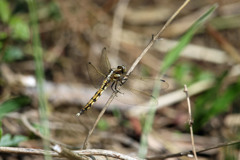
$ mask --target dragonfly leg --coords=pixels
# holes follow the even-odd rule
[[[117,92],[116,91],[114,87],[115,81],[111,84],[111,88],[113,92]]]
[[[115,92],[120,92],[118,91],[116,85],[117,87],[117,81],[114,81],[111,86],[112,91]]]
[[[114,81],[111,86],[112,90],[115,92],[123,94],[122,92],[119,92],[121,91],[117,89],[118,83],[121,81]]]
[[[120,79],[120,85],[122,86],[128,79],[129,78],[125,76],[121,81]]]

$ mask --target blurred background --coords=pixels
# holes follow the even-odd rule
[[[24,119],[24,118],[37,129],[41,129],[38,112],[39,104],[39,93],[36,86],[39,79],[44,79],[43,92],[47,99],[47,110],[50,127],[50,137],[65,144],[78,148],[81,146],[88,131],[101,109],[108,99],[109,93],[104,94],[87,112],[79,117],[75,116],[80,110],[91,98],[97,90],[91,82],[87,69],[87,65],[89,61],[98,67],[102,50],[105,46],[108,51],[108,57],[112,67],[115,68],[119,65],[125,65],[128,69],[151,40],[152,35],[156,34],[170,17],[184,1],[180,0],[167,0],[163,1],[153,0],[127,0],[123,1],[115,0],[60,0],[56,1],[38,0],[35,6],[31,6],[30,1],[18,0],[0,0],[0,114],[2,138],[0,146],[16,146],[32,148],[42,148],[41,139],[31,132]],[[161,77],[168,84],[157,98],[158,102],[152,130],[148,136],[148,156],[160,155],[192,150],[188,124],[189,115],[183,87],[184,83],[188,85],[194,121],[194,131],[196,148],[201,149],[211,147],[223,142],[228,142],[239,139],[240,111],[240,65],[240,44],[240,0],[202,0],[200,1],[191,1],[180,13],[165,31],[135,69],[134,73],[141,77],[157,77],[165,58],[176,45],[180,43],[190,26],[214,4],[218,3],[218,8],[213,12],[204,24],[199,27],[188,45],[179,51],[180,56],[175,56],[175,61]],[[113,102],[101,120],[89,141],[89,148],[114,150],[121,153],[137,155],[140,144],[140,139],[147,112],[148,105],[140,104],[128,105],[124,96]],[[199,159],[240,159],[239,145],[234,145],[201,153]],[[43,157],[1,153],[0,159],[25,159],[30,158],[41,159]],[[43,63],[43,76],[35,70]],[[138,82],[136,86],[143,87]],[[39,33],[33,31],[39,29]]]

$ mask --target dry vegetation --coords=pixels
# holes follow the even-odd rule
[[[240,44],[240,0],[234,0],[198,0],[194,0],[188,4],[162,34],[161,40],[157,40],[153,46],[144,57],[134,71],[136,75],[154,77],[159,73],[159,69],[166,55],[178,42],[191,25],[214,3],[218,3],[218,7],[208,20],[196,33],[190,43],[181,52],[180,56],[162,77],[168,83],[169,87],[161,92],[158,103],[152,129],[147,138],[148,153],[146,157],[162,156],[192,150],[192,143],[188,125],[189,117],[186,96],[183,90],[183,85],[188,84],[194,121],[193,125],[196,150],[212,147],[224,142],[236,142],[237,145],[227,146],[199,153],[198,159],[240,159],[240,153],[238,147],[240,116],[240,83],[239,79],[240,69]],[[142,51],[151,40],[153,34],[156,34],[177,9],[183,4],[184,0],[151,0],[147,1],[89,0],[58,0],[54,1],[40,0],[37,3],[38,23],[43,55],[45,82],[44,90],[48,101],[48,113],[50,136],[44,139],[51,140],[52,144],[60,144],[67,148],[76,150],[81,149],[84,141],[97,116],[108,99],[109,94],[103,95],[93,107],[80,117],[76,117],[82,106],[86,104],[96,91],[89,79],[86,65],[89,61],[98,65],[102,48],[107,47],[109,51],[108,57],[113,67],[124,64],[129,68]],[[36,63],[33,55],[32,38],[13,37],[13,28],[10,23],[0,20],[0,31],[6,33],[6,37],[0,36],[0,90],[1,96],[0,117],[3,136],[7,134],[14,136],[23,135],[28,140],[8,146],[17,146],[21,148],[43,149],[41,128],[39,121],[39,106],[36,86],[35,71]],[[136,157],[140,146],[140,141],[148,106],[141,104],[129,106],[126,97],[120,95],[113,101],[89,139],[88,144],[89,149],[102,149]],[[28,6],[25,1],[9,1],[8,5],[12,15],[21,17],[27,25],[31,25],[29,15]],[[24,153],[20,150],[14,151],[10,150],[4,151],[0,146],[0,159],[43,159],[43,157],[32,153]],[[86,155],[91,155],[95,151],[81,152]],[[16,54],[9,56],[9,49]],[[105,153],[110,154],[112,158],[116,153]],[[29,36],[33,35],[32,29]],[[76,159],[73,154],[71,159]],[[55,156],[55,152],[50,152]]]

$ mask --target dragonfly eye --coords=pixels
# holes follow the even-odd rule
[[[122,65],[123,66],[118,66],[117,69],[121,70],[122,73],[125,73],[126,71],[126,67]]]

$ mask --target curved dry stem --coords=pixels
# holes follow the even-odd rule
[[[188,156],[189,154],[193,154],[193,151],[192,150],[188,150],[190,151],[181,152],[173,154],[163,155],[159,156],[149,157],[146,159],[151,160],[155,160],[164,159],[176,157]],[[210,147],[200,150],[196,151],[196,153],[200,153],[205,152],[210,150],[219,148],[228,146],[233,145],[240,144],[240,140],[236,140],[238,141],[233,141],[226,143],[219,144],[215,146]]]
[[[81,156],[94,156],[94,157],[96,160],[103,159],[98,156],[104,156],[104,159],[106,159],[106,157],[109,157],[122,160],[139,160],[139,158],[134,158],[117,152],[108,150],[96,149],[89,149],[89,150],[71,151],[72,152]],[[50,155],[54,157],[59,157],[63,156],[54,151],[47,151],[40,149],[27,148],[13,147],[0,147],[0,153],[10,153],[34,155],[46,155],[44,154]],[[88,158],[91,159],[93,158]]]

